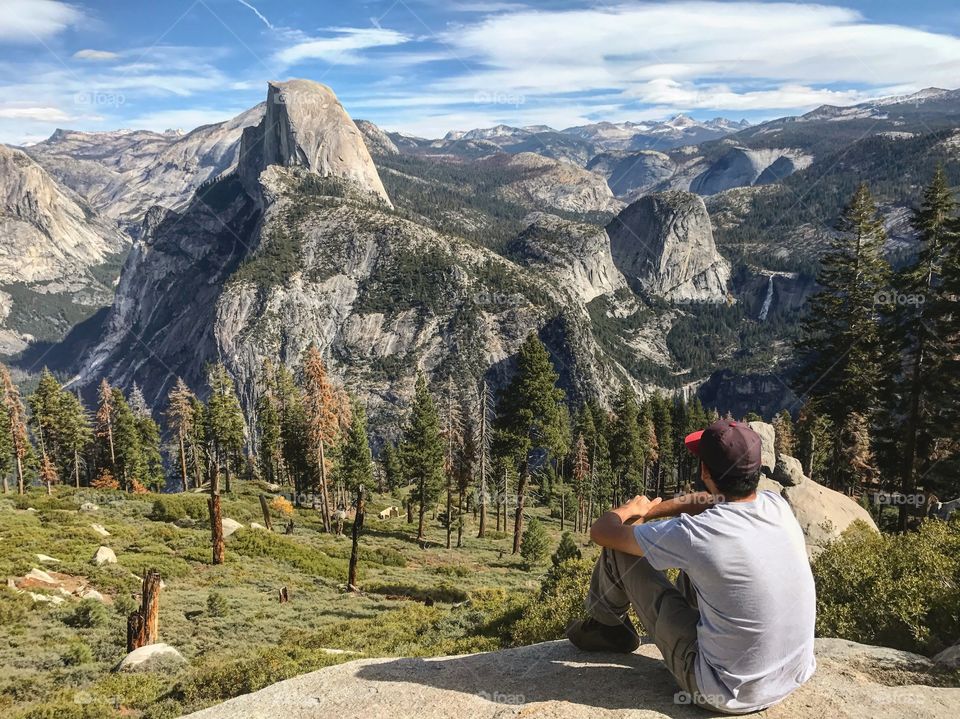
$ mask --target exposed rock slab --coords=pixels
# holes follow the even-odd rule
[[[163,666],[169,666],[182,664],[187,662],[177,649],[170,645],[163,643],[156,643],[137,648],[127,654],[116,667],[115,671],[125,672],[142,671],[154,671]]]
[[[489,719],[516,716],[558,719],[633,718],[702,719],[727,716],[685,705],[654,644],[644,644],[632,655],[588,654],[577,651],[566,640],[489,653],[431,659],[363,659],[309,673],[190,715],[193,719],[266,719],[281,716],[291,719],[318,719],[331,716],[368,719],[451,718]],[[902,670],[919,671],[930,667],[930,661],[917,655],[833,639],[817,640],[818,671],[810,682],[780,704],[753,716],[781,719],[899,719],[906,716],[922,719],[953,719],[960,696],[960,689],[919,686],[886,686],[881,679]]]
[[[730,276],[730,264],[719,254],[714,239],[708,213],[702,199],[690,193],[677,191],[647,195],[622,211],[607,227],[614,263],[636,288],[646,293],[676,302],[722,302],[727,300],[727,282]]]

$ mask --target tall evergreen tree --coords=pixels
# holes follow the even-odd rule
[[[264,479],[271,483],[281,484],[282,478],[283,457],[282,446],[282,428],[280,404],[276,389],[276,370],[272,362],[268,359],[264,361],[260,379],[260,390],[256,402],[256,412],[259,441],[258,459]]]
[[[245,425],[243,413],[236,391],[233,379],[222,363],[217,363],[210,368],[208,376],[210,395],[207,404],[207,413],[208,429],[213,446],[217,474],[222,467],[224,471],[227,492],[231,492],[231,468],[236,474],[242,466],[242,455],[245,437]]]
[[[673,422],[670,399],[656,393],[650,400],[651,412],[651,418],[657,440],[657,457],[654,463],[654,478],[656,489],[656,496],[664,496],[666,489],[667,481],[671,477],[674,467]]]
[[[41,372],[37,389],[27,399],[27,404],[30,410],[29,424],[39,447],[42,472],[47,476],[45,482],[49,491],[51,477],[58,481],[55,465],[59,457],[59,440],[60,398],[62,387],[46,367]]]
[[[453,526],[452,513],[452,498],[453,490],[456,484],[457,458],[461,451],[463,442],[463,425],[464,421],[460,407],[455,395],[452,374],[447,380],[443,406],[442,422],[445,450],[444,457],[446,505],[446,548],[450,549]]]
[[[903,373],[899,378],[902,389],[889,395],[900,400],[901,406],[894,409],[889,429],[895,445],[894,457],[900,457],[899,478],[900,490],[905,495],[915,494],[919,477],[925,475],[935,461],[936,445],[943,440],[955,441],[956,420],[958,402],[955,390],[960,389],[960,382],[950,374],[949,364],[956,354],[958,344],[950,329],[951,316],[960,306],[955,297],[951,297],[944,273],[950,274],[950,254],[957,254],[960,237],[957,216],[957,205],[942,166],[937,169],[913,218],[920,236],[921,247],[916,263],[900,275],[903,302],[895,305],[895,323],[903,359]],[[899,529],[906,529],[908,514],[906,505],[900,505]],[[895,421],[902,416],[906,422]]]
[[[191,442],[196,418],[193,411],[195,396],[180,376],[168,394],[166,416],[169,429],[173,434],[177,449],[178,465],[181,481],[181,490],[186,492],[189,488],[188,457],[188,447]]]
[[[16,468],[19,495],[25,493],[25,470],[24,465],[30,453],[30,446],[27,431],[26,413],[19,390],[13,382],[6,365],[0,364],[0,387],[3,393],[3,408],[5,412],[5,423],[9,433],[12,456],[12,462]]]
[[[145,474],[145,463],[138,419],[134,414],[120,388],[112,388],[112,409],[110,422],[112,429],[117,475],[125,492],[135,492],[142,484],[142,478]]]
[[[513,553],[519,552],[522,535],[525,497],[536,455],[541,451],[547,459],[564,457],[569,447],[569,419],[564,403],[564,391],[557,386],[558,375],[554,369],[546,348],[532,331],[519,349],[516,374],[501,395],[498,411],[498,430],[506,455],[510,457],[519,473],[514,524]]]
[[[388,492],[395,492],[400,488],[402,480],[402,469],[396,446],[390,441],[386,441],[381,452],[380,459],[385,483]]]
[[[457,507],[458,512],[457,527],[457,548],[462,547],[463,532],[465,521],[465,500],[473,482],[479,457],[478,450],[478,432],[469,418],[464,429],[463,437],[456,460],[456,469],[455,473],[458,496]]]
[[[359,560],[359,541],[364,521],[365,509],[365,492],[373,489],[373,460],[368,441],[366,415],[363,407],[354,400],[352,408],[350,424],[346,431],[340,458],[338,472],[347,492],[352,496],[355,512],[352,534],[352,545],[348,573],[348,587],[357,588],[357,568]]]
[[[871,422],[878,408],[881,385],[886,370],[881,321],[885,298],[892,296],[889,267],[882,253],[886,235],[875,203],[866,185],[860,185],[844,212],[828,252],[822,260],[818,280],[821,290],[813,298],[796,347],[803,363],[800,375],[801,392],[810,394],[821,412],[826,414],[835,425],[842,427],[850,413],[857,413]],[[841,447],[835,442],[833,456],[837,458]]]
[[[81,468],[85,465],[85,458],[93,440],[93,432],[88,414],[79,397],[66,389],[62,389],[59,399],[59,445],[62,456],[61,465],[64,477],[72,475],[75,486],[80,487]]]
[[[409,418],[400,447],[401,461],[405,476],[415,485],[411,497],[419,506],[417,540],[424,541],[425,517],[427,508],[436,502],[444,483],[444,456],[445,446],[442,435],[439,415],[422,373],[417,374],[414,399]]]
[[[630,385],[624,382],[613,406],[613,435],[610,445],[610,455],[614,473],[617,478],[617,498],[632,497],[645,491],[643,472],[643,442],[640,432],[640,408],[637,402],[637,397]]]
[[[141,483],[154,491],[161,491],[165,484],[165,480],[161,450],[161,441],[159,425],[153,418],[141,392],[135,384],[131,394],[133,402],[131,406],[140,440],[143,461]]]
[[[492,429],[494,413],[492,399],[487,381],[483,379],[480,386],[477,411],[477,448],[478,494],[479,514],[478,539],[485,536],[487,516],[492,478],[491,448]]]

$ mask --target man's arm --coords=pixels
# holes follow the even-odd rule
[[[631,524],[635,522],[642,522],[649,516],[652,509],[658,506],[661,502],[660,498],[650,500],[644,496],[638,495],[625,504],[601,515],[590,528],[590,537],[593,542],[603,547],[612,549],[636,556],[643,556],[643,552],[636,540]]]
[[[716,497],[709,492],[697,492],[679,496],[671,499],[665,500],[650,508],[643,521],[673,517],[683,514],[698,514],[713,506],[716,502]]]

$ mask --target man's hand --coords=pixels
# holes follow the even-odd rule
[[[651,500],[642,495],[638,495],[623,505],[603,514],[591,527],[590,534],[592,541],[601,546],[638,556],[643,556],[643,552],[636,540],[631,524],[638,521],[642,522],[649,512],[661,502],[660,498]]]
[[[651,508],[657,506],[662,501],[660,497],[652,500],[643,495],[637,495],[620,507],[614,509],[613,512],[617,513],[625,524],[644,520],[650,512]]]

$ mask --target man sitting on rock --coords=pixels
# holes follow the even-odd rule
[[[591,539],[604,548],[596,564],[585,606],[590,617],[571,623],[566,635],[575,646],[586,651],[633,652],[641,642],[626,613],[631,605],[689,701],[734,715],[756,711],[781,701],[814,674],[815,589],[802,532],[787,502],[775,492],[757,491],[761,461],[761,438],[745,424],[723,419],[685,438],[686,448],[700,459],[702,481],[708,490],[663,501],[639,496],[600,517],[591,528]],[[681,570],[675,585],[663,573],[668,567]]]

